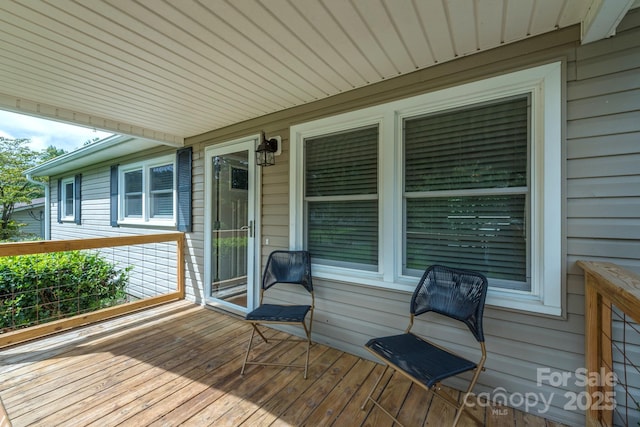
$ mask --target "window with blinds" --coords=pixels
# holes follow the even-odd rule
[[[431,264],[442,264],[480,271],[494,280],[492,286],[530,291],[530,272],[528,246],[529,161],[531,115],[529,94],[448,111],[405,119],[403,123],[404,151],[404,274],[415,274]]]
[[[173,164],[167,164],[150,168],[149,175],[150,187],[149,191],[150,207],[150,218],[173,218],[173,183],[174,179],[173,168]]]
[[[124,218],[141,218],[143,213],[142,200],[143,194],[142,169],[131,171],[124,173]]]
[[[305,183],[304,192],[306,223],[306,246],[312,255],[315,263],[368,270],[377,270],[378,259],[378,125],[304,139]]]
[[[163,156],[141,162],[122,166],[117,168],[117,178],[116,187],[118,191],[116,195],[119,204],[118,213],[119,221],[135,223],[156,223],[160,225],[171,225],[175,224],[176,195],[175,156]],[[190,185],[190,174],[188,180]]]

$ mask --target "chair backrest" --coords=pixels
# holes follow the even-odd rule
[[[431,311],[447,316],[465,323],[479,342],[484,342],[483,328],[482,323],[483,313],[488,286],[488,282],[485,276],[476,272],[451,268],[439,265],[433,265],[425,271],[411,299],[411,314],[418,315]]]
[[[311,271],[311,257],[309,251],[273,251],[268,258],[263,277],[262,284],[262,289],[266,290],[277,283],[288,283],[301,285],[312,294],[313,290]]]

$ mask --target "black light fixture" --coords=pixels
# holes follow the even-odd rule
[[[264,131],[262,133],[262,141],[259,145],[256,150],[256,161],[259,166],[270,166],[275,164],[275,155],[278,150],[278,146],[280,137],[276,137],[268,139],[266,139]]]

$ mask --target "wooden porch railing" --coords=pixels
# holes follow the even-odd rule
[[[587,395],[591,397],[592,403],[586,412],[586,426],[612,426],[614,421],[614,410],[607,397],[614,396],[614,391],[610,381],[605,380],[614,373],[613,348],[612,314],[614,307],[632,319],[636,323],[640,323],[640,276],[611,263],[583,261],[578,261],[578,265],[585,271],[585,357],[587,373],[599,373],[596,377],[601,381],[590,381],[587,385]],[[638,361],[630,361],[637,369]],[[600,396],[605,399],[599,401]]]
[[[170,292],[79,315],[36,325],[6,333],[0,334],[0,348],[41,337],[46,335],[96,322],[167,302],[183,299],[185,294],[184,233],[172,233],[70,240],[43,241],[0,244],[0,257],[80,250],[108,248],[170,242],[176,242],[176,276],[177,282],[175,292]]]

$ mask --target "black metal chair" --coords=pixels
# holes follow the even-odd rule
[[[312,282],[310,254],[306,251],[274,251],[269,255],[263,276],[260,297],[260,304],[256,309],[246,315],[246,321],[252,325],[252,331],[241,372],[243,375],[247,364],[291,367],[304,368],[304,378],[307,378],[309,359],[309,353],[311,345],[311,332],[315,300]],[[304,365],[262,362],[255,359],[249,362],[249,357],[256,332],[265,342],[269,341],[259,328],[260,325],[297,325],[303,328],[306,338],[300,340],[293,338],[279,339],[269,338],[273,341],[301,341],[307,343],[306,356]],[[264,293],[278,283],[300,285],[310,293],[311,299],[311,305],[291,305],[263,304]],[[308,326],[306,319],[309,313]]]
[[[386,364],[386,367],[362,405],[363,411],[369,399],[397,423],[402,424],[372,396],[386,372],[390,368],[402,374],[416,384],[442,398],[457,409],[453,424],[456,426],[466,405],[466,401],[478,379],[479,373],[483,370],[486,357],[482,320],[486,295],[488,286],[487,279],[480,273],[434,265],[428,268],[423,275],[411,298],[409,324],[404,334],[370,339],[365,346],[370,352]],[[416,316],[430,311],[464,322],[480,345],[481,355],[479,362],[475,363],[410,332]],[[449,395],[439,392],[441,381],[468,371],[475,371],[467,389],[460,403]]]

